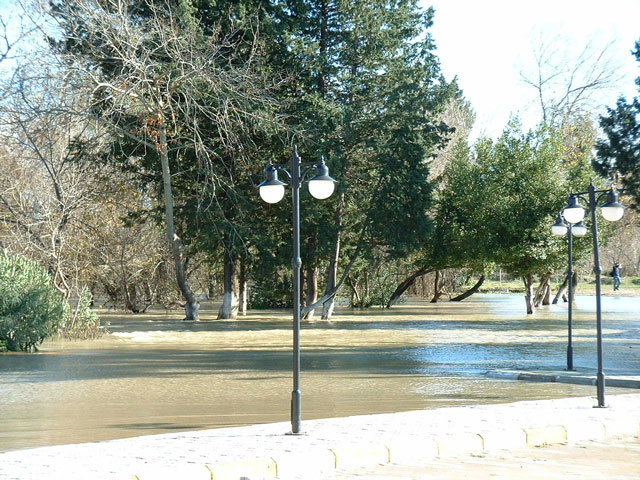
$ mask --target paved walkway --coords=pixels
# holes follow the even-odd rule
[[[286,435],[289,425],[285,423],[148,436],[97,443],[48,447],[0,453],[0,479],[11,479],[154,480],[175,479],[186,480],[286,478],[321,478],[322,473],[388,463],[410,464],[436,457],[446,457],[562,443],[572,443],[616,437],[640,435],[640,393],[607,396],[607,408],[594,408],[596,401],[592,398],[576,398],[524,402],[496,405],[481,405],[309,421],[303,421],[304,435]]]

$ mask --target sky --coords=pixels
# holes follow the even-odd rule
[[[512,114],[518,114],[525,128],[532,128],[541,120],[540,111],[537,107],[535,90],[521,79],[521,72],[534,71],[534,46],[539,45],[542,38],[555,43],[558,49],[558,60],[565,56],[569,64],[590,41],[601,49],[609,42],[614,42],[610,50],[619,66],[618,71],[622,77],[616,87],[602,94],[597,104],[613,106],[620,95],[630,98],[639,94],[633,80],[640,75],[640,63],[631,55],[635,42],[640,39],[640,0],[422,0],[422,7],[434,6],[435,18],[431,33],[435,41],[442,70],[448,80],[456,76],[465,96],[471,103],[476,113],[476,123],[471,136],[487,135],[494,138],[500,135]]]
[[[519,116],[525,128],[531,128],[540,122],[541,116],[533,88],[522,81],[521,72],[534,72],[534,47],[540,45],[540,37],[558,48],[558,63],[566,56],[566,64],[570,64],[589,41],[593,42],[594,51],[613,41],[610,51],[619,64],[620,80],[617,87],[602,93],[598,99],[602,113],[605,105],[612,106],[621,94],[629,98],[639,95],[633,79],[640,76],[640,65],[631,54],[635,41],[640,39],[640,0],[422,0],[422,7],[434,6],[435,18],[431,33],[435,41],[443,72],[449,81],[457,76],[459,85],[477,113],[472,139],[484,134],[495,138],[500,135],[513,113]],[[0,0],[0,13],[11,13],[16,0]]]

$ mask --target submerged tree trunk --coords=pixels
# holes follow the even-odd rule
[[[565,275],[564,281],[563,282],[559,287],[557,292],[552,302],[553,304],[557,304],[558,303],[560,298],[564,298],[566,290],[568,289],[568,275]]]
[[[534,314],[534,278],[532,274],[528,274],[523,276],[523,280],[525,288],[525,295],[527,314]]]
[[[574,301],[578,286],[579,282],[579,278],[578,273],[574,271],[573,273],[572,280],[572,298],[568,300],[570,301]]]
[[[425,266],[412,274],[401,283],[398,286],[391,296],[386,306],[387,308],[391,308],[403,294],[407,289],[413,285],[416,279],[424,275],[433,271],[434,269],[430,267]]]
[[[549,272],[540,278],[540,283],[536,291],[534,299],[534,305],[537,309],[541,304],[548,305],[549,303],[549,284],[551,273]],[[546,298],[546,304],[544,302]]]
[[[481,275],[475,285],[463,293],[451,299],[450,301],[460,301],[467,298],[477,292],[483,283],[485,279],[485,275]]]
[[[316,268],[307,265],[306,270],[306,299],[305,304],[308,306],[313,305],[317,300],[318,289],[317,286],[317,272]],[[312,320],[314,316],[315,311],[314,309],[310,309],[303,318],[306,320]]]
[[[357,308],[363,307],[362,306],[362,299],[357,287],[350,275],[347,279],[347,283],[348,283],[350,287],[352,292],[351,297],[351,306]]]
[[[238,308],[238,280],[237,269],[235,259],[229,249],[230,248],[225,247],[224,262],[224,290],[223,301],[218,313],[218,320],[225,320],[237,318]]]
[[[444,276],[440,270],[435,270],[434,289],[434,293],[433,297],[429,303],[437,303],[438,299],[439,299],[443,292],[444,284]]]
[[[199,309],[200,305],[196,297],[190,288],[186,276],[185,267],[186,261],[182,241],[175,231],[174,220],[174,210],[171,181],[171,173],[169,167],[169,163],[167,145],[166,126],[162,122],[159,127],[159,140],[157,148],[160,157],[162,170],[165,210],[166,232],[167,238],[170,245],[174,262],[177,283],[185,301],[185,320],[194,321],[199,321]]]
[[[239,313],[242,315],[246,315],[247,311],[248,296],[248,292],[247,285],[248,281],[247,276],[246,262],[243,258],[240,262],[239,287]]]
[[[542,301],[542,304],[545,305],[550,305],[551,303],[550,297],[551,295],[551,288],[549,283],[547,280],[547,285],[545,291]]]
[[[335,217],[335,223],[337,227],[337,238],[332,253],[328,273],[326,291],[326,295],[335,290],[337,282],[338,265],[341,245],[341,229],[344,206],[344,194],[342,194],[339,200],[339,202]],[[323,304],[322,320],[330,320],[335,306],[335,295],[333,295],[327,300]]]

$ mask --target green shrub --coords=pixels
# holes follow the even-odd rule
[[[10,255],[4,249],[0,254],[0,343],[4,343],[8,350],[29,352],[37,349],[37,345],[57,331],[59,326],[64,320],[67,310],[66,303],[60,293],[52,286],[50,276],[36,263],[23,257]]]
[[[60,331],[64,337],[72,339],[93,339],[102,335],[105,331],[100,324],[100,320],[97,315],[91,308],[93,297],[89,289],[85,286],[80,293],[76,307],[67,317],[61,326]]]

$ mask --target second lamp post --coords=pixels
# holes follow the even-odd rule
[[[289,162],[284,164],[270,164],[265,169],[265,180],[258,186],[261,198],[266,202],[271,204],[279,202],[283,198],[286,184],[278,179],[278,170],[282,171],[291,178],[293,221],[293,256],[292,261],[293,277],[293,388],[291,402],[291,418],[292,434],[299,434],[301,430],[301,401],[300,378],[300,321],[301,311],[300,288],[300,274],[302,262],[300,255],[300,230],[299,197],[300,187],[306,174],[315,168],[315,176],[309,179],[308,184],[309,191],[315,199],[325,199],[331,196],[335,187],[335,180],[328,175],[328,168],[323,160],[315,163],[303,163],[296,150],[292,155]]]
[[[551,228],[553,234],[559,236],[564,235],[568,233],[568,269],[567,274],[569,303],[568,304],[568,333],[567,356],[567,370],[571,371],[574,370],[573,363],[572,332],[572,314],[573,298],[574,294],[573,289],[573,236],[582,237],[587,233],[587,228],[582,221],[575,225],[565,223],[563,216],[559,214]]]

